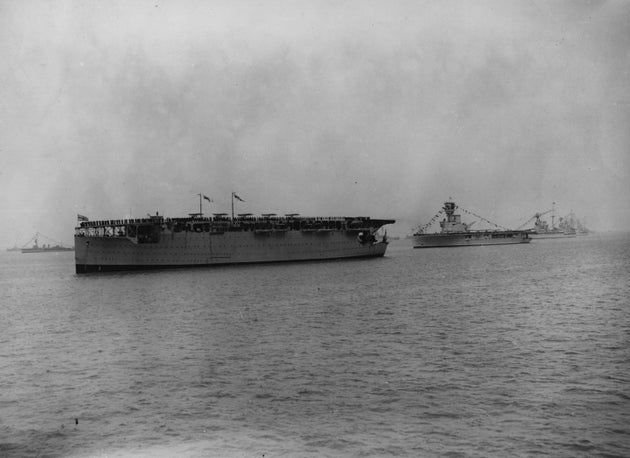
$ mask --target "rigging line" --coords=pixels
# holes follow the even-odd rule
[[[36,239],[43,239],[47,242],[56,244],[61,246],[65,245],[63,243],[45,235],[39,232],[38,232],[27,242],[27,246],[29,244]]]
[[[424,225],[418,227],[418,232],[422,232],[431,225],[435,222],[436,218],[438,218],[443,212],[443,210],[439,210],[437,214],[433,216],[429,222],[424,224]]]
[[[488,220],[481,216],[467,210],[461,207],[457,206],[456,208],[460,208],[463,211],[480,219],[498,228],[505,229],[503,230],[508,230],[508,229],[493,222]]]

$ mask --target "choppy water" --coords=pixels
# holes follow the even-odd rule
[[[15,457],[390,457],[587,457],[630,457],[630,235],[619,234],[535,241],[529,245],[412,250],[408,241],[393,242],[383,259],[75,276],[72,253],[0,253],[0,456]]]

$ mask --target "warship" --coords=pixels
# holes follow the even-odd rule
[[[534,227],[527,229],[530,239],[550,239],[576,237],[576,229],[570,225],[568,219],[560,217],[558,227],[555,223],[555,202],[554,202],[551,209],[536,213],[526,222],[519,227],[522,228],[534,221]],[[547,221],[542,219],[541,217],[551,212],[551,226]]]
[[[75,231],[75,269],[78,273],[236,264],[294,261],[305,261],[384,256],[388,244],[386,232],[379,231],[383,226],[395,223],[393,219],[373,219],[369,217],[304,217],[294,213],[281,216],[274,214],[265,214],[257,216],[247,213],[229,216],[225,213],[214,213],[210,216],[203,216],[200,197],[200,211],[184,217],[165,217],[157,213],[146,218],[92,221],[81,215]],[[233,193],[233,198],[241,199]]]
[[[38,242],[38,238],[42,237],[47,238],[47,237],[39,233],[37,233],[27,244],[27,245],[32,242],[34,244],[29,247],[23,247],[19,250],[23,253],[42,253],[53,252],[72,251],[75,249],[72,247],[67,247],[62,244],[54,241],[54,245],[45,243],[40,245]]]
[[[472,230],[471,226],[475,223],[467,224],[461,221],[461,215],[454,213],[458,207],[453,201],[447,201],[439,212],[430,221],[413,234],[413,248],[450,247],[516,244],[529,243],[530,239],[527,231],[503,229],[499,230]],[[440,222],[441,232],[427,233],[427,228],[444,212],[445,218]],[[490,222],[470,212],[467,212],[487,222]]]
[[[584,224],[581,220],[576,217],[576,216],[572,209],[569,214],[564,217],[561,217],[559,223],[559,228],[569,234],[577,236],[582,236],[587,235],[591,232]]]

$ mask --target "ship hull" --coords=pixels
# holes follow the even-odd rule
[[[529,243],[530,239],[527,233],[516,231],[507,231],[505,232],[481,232],[477,233],[473,232],[453,233],[419,234],[413,236],[413,248],[455,247],[470,246],[501,245],[507,245]]]
[[[576,233],[553,232],[533,232],[528,235],[532,239],[548,239],[567,238],[571,238],[576,237]]]
[[[68,248],[62,247],[60,248],[27,248],[21,249],[22,254],[23,253],[38,253],[59,252],[64,252],[71,251],[75,250],[72,248]]]
[[[77,273],[147,269],[163,269],[167,268],[279,262],[324,260],[384,256],[387,246],[387,242],[361,243],[357,238],[357,234],[350,231],[278,231],[257,233],[253,231],[237,232],[220,233],[210,232],[184,232],[164,234],[156,243],[140,243],[127,237],[75,236],[75,264]]]

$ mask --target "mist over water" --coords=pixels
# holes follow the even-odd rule
[[[630,238],[623,234],[534,241],[529,245],[413,250],[409,240],[394,241],[383,259],[174,270],[75,276],[72,253],[1,253],[0,304],[0,455],[13,457],[170,456],[262,457],[437,456],[627,456],[630,446],[630,333],[630,284]]]

